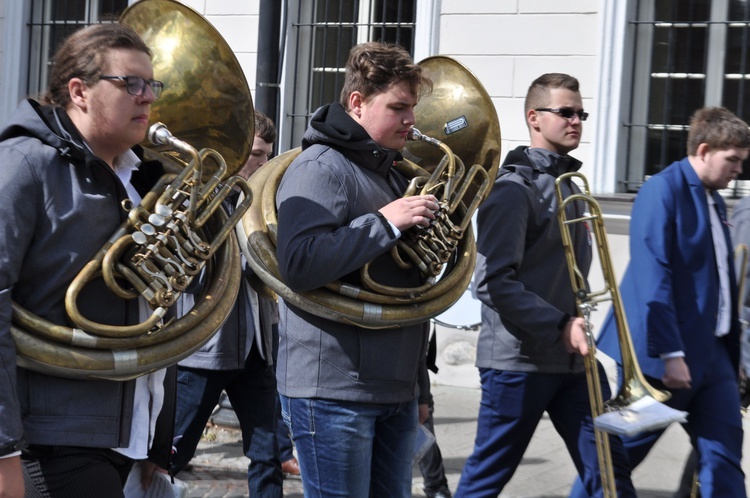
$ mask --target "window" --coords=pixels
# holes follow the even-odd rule
[[[48,70],[50,61],[61,41],[74,31],[85,25],[116,20],[128,4],[128,0],[36,0],[32,2],[30,21],[30,51],[28,85],[27,94],[32,95],[42,94],[48,82]]]
[[[631,192],[637,190],[647,176],[658,172],[675,160],[685,157],[688,120],[694,111],[703,106],[725,106],[746,121],[750,120],[750,0],[639,0],[631,11],[632,18],[629,22],[634,34],[632,97],[630,112],[625,125],[629,130],[629,142],[625,178],[618,190]],[[729,196],[739,196],[747,193],[750,170],[748,163],[739,181],[730,186]]]
[[[290,4],[291,28],[286,67],[293,68],[293,74],[289,74],[284,118],[290,129],[282,149],[299,146],[309,117],[320,105],[337,101],[342,86],[346,60],[352,45],[367,41],[386,41],[400,44],[413,54],[416,7],[416,0],[362,0],[358,1],[322,0],[296,0]]]

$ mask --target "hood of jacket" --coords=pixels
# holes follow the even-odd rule
[[[527,146],[519,146],[508,153],[503,163],[499,174],[505,169],[513,169],[513,165],[523,165],[541,173],[545,173],[557,177],[567,172],[578,171],[582,166],[582,162],[568,155],[562,156],[546,149],[538,148],[531,148]],[[531,160],[531,155],[534,155],[534,161]]]
[[[62,108],[42,105],[34,100],[29,99],[21,103],[16,111],[0,132],[0,141],[19,136],[32,136],[44,143],[59,150],[62,156],[80,160],[85,158],[87,149],[79,133],[67,114]]]
[[[331,103],[323,106],[316,110],[304,135],[301,146],[303,150],[315,144],[327,145],[335,149],[357,165],[379,173],[385,177],[395,161],[400,161],[402,157],[399,151],[382,147],[370,137],[366,130],[350,116],[339,103]]]

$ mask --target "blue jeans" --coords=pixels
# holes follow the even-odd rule
[[[281,397],[283,417],[289,426],[297,450],[306,498],[338,497],[353,498],[366,498],[370,496],[396,498],[411,497],[412,460],[418,420],[416,399],[406,403],[378,404],[319,399]]]
[[[175,445],[176,451],[172,459],[172,470],[176,475],[193,457],[208,420],[221,395],[222,390],[226,391],[241,427],[244,453],[251,461],[248,467],[248,487],[250,497],[279,498],[283,496],[283,477],[280,466],[279,449],[276,439],[276,383],[273,367],[267,366],[254,346],[247,358],[244,370],[212,370],[178,367],[178,390],[175,423],[175,436],[183,435]]]

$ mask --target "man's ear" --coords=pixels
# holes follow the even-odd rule
[[[84,81],[79,78],[72,78],[68,83],[68,89],[72,104],[84,111],[87,109],[88,87]]]
[[[364,100],[363,95],[358,91],[353,91],[349,96],[349,109],[351,113],[360,118],[362,107]]]
[[[706,143],[700,143],[696,150],[696,154],[694,154],[702,160],[705,161],[705,157],[707,153],[711,152],[711,147]]]
[[[537,129],[539,128],[539,124],[538,120],[539,116],[536,110],[532,109],[529,109],[526,114],[527,123],[530,128]]]

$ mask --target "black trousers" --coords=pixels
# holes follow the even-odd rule
[[[445,473],[442,456],[437,441],[427,451],[423,456],[419,462],[420,470],[424,480],[424,491],[433,493],[442,490],[448,489],[448,482]],[[434,405],[431,401],[429,407],[429,416],[423,425],[435,435],[433,416]]]
[[[32,446],[22,452],[22,458],[25,488],[25,498],[123,498],[123,488],[133,464],[133,460],[110,449],[55,446]]]

